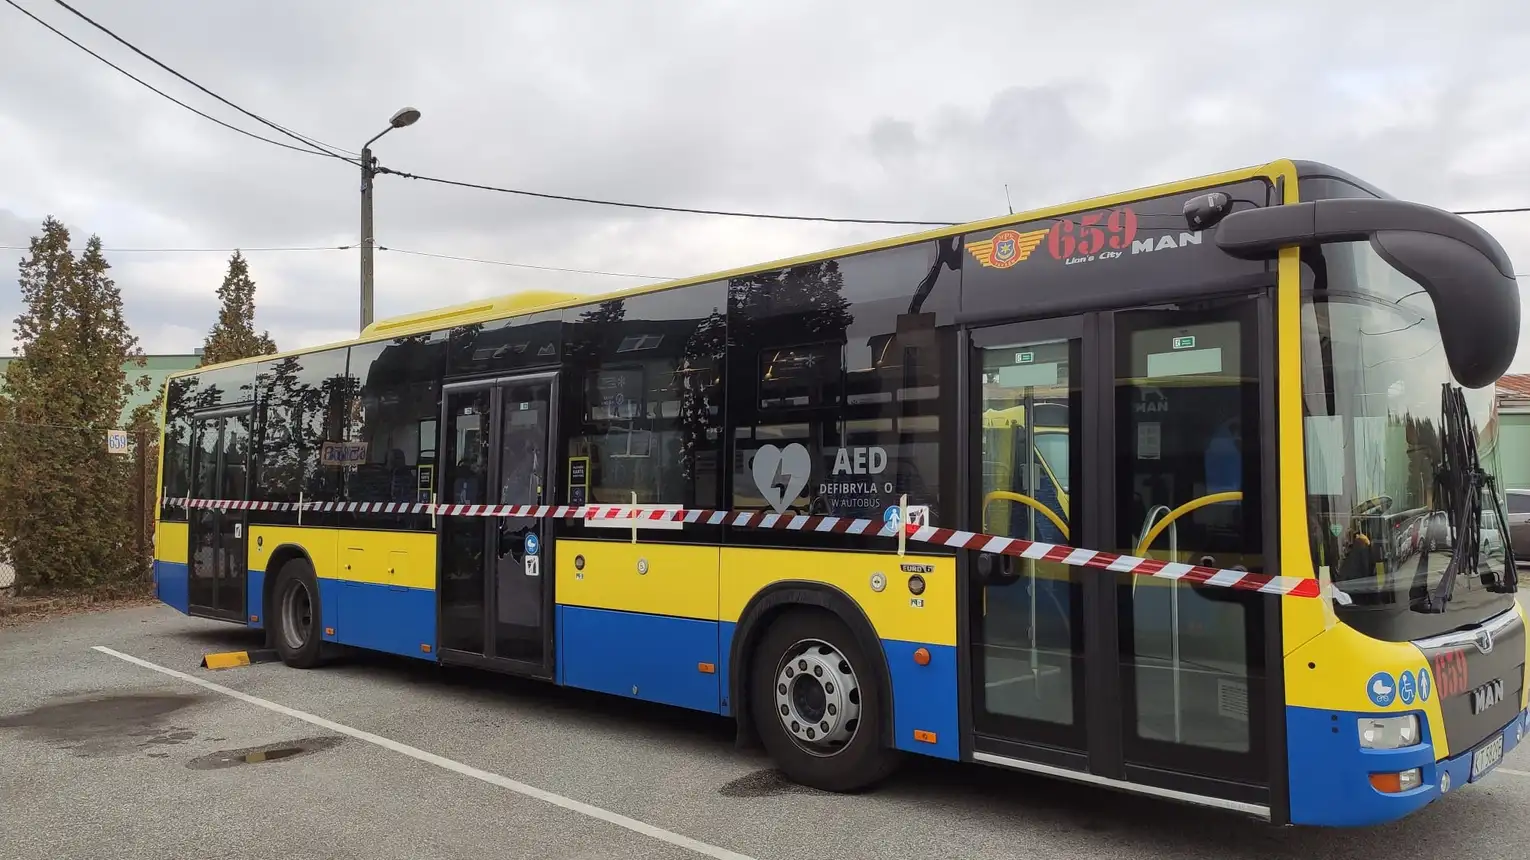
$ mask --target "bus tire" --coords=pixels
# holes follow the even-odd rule
[[[846,623],[827,609],[791,608],[771,623],[752,654],[750,702],[753,719],[762,744],[785,776],[799,784],[831,792],[850,792],[870,787],[892,773],[902,757],[881,738],[880,719],[886,689],[877,664],[865,653]]]
[[[304,558],[293,558],[281,566],[273,590],[274,612],[267,612],[274,625],[273,637],[277,651],[288,666],[305,669],[317,667],[321,661],[323,643],[319,593],[315,576],[311,564]]]

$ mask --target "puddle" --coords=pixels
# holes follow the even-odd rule
[[[257,747],[214,752],[191,760],[185,765],[192,770],[216,770],[248,764],[257,764],[293,758],[330,749],[345,739],[337,736],[321,736],[290,741],[284,741]]]
[[[0,729],[18,729],[25,738],[49,744],[85,757],[127,754],[150,743],[158,745],[183,743],[196,735],[189,728],[181,726],[165,726],[168,717],[201,701],[201,697],[189,694],[143,693],[129,694],[97,695],[85,698],[73,696],[64,701],[55,701],[21,713],[0,717]]]
[[[751,773],[727,783],[719,789],[719,794],[730,797],[760,797],[793,794],[823,794],[823,792],[792,782],[777,770],[766,769]]]

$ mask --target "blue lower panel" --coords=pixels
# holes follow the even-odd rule
[[[332,635],[325,633],[324,639],[349,646],[419,658],[434,660],[436,647],[436,595],[433,590],[325,579],[319,581],[323,626],[336,632]]]
[[[724,716],[732,716],[733,712],[730,700],[731,682],[731,654],[732,642],[737,626],[735,622],[722,621],[717,624],[718,656],[718,674],[720,697],[720,706],[719,713]]]
[[[1442,775],[1448,774],[1451,794],[1469,786],[1472,750],[1462,751],[1452,758],[1437,763],[1432,742],[1434,731],[1422,712],[1413,712],[1420,720],[1422,739],[1417,745],[1395,750],[1369,750],[1359,747],[1358,719],[1376,715],[1295,707],[1287,707],[1288,752],[1292,824],[1326,826],[1367,826],[1400,819],[1440,797]],[[1368,781],[1371,773],[1396,773],[1420,767],[1423,785],[1406,792],[1391,794],[1376,790]],[[1529,713],[1519,713],[1504,728],[1505,757],[1520,742]]]
[[[348,583],[339,580],[320,578],[317,582],[320,595],[320,605],[322,636],[325,641],[339,642],[340,611],[342,603],[342,590]]]
[[[247,598],[246,602],[248,618],[246,619],[249,626],[255,629],[263,629],[265,625],[265,619],[263,603],[264,591],[264,571],[249,570],[247,580]]]
[[[557,609],[558,649],[558,677],[564,685],[719,714],[722,694],[717,670],[719,642],[717,622],[710,621],[559,605]],[[701,663],[714,667],[712,672],[702,671]]]
[[[955,760],[959,758],[957,671],[957,656],[955,647],[894,640],[882,640],[890,675],[893,694],[895,747],[905,751]],[[915,662],[914,653],[921,647],[930,653],[930,663],[922,666]],[[916,740],[915,731],[933,734],[935,742]]]
[[[189,568],[187,564],[155,560],[153,568],[156,598],[183,613],[189,613]]]

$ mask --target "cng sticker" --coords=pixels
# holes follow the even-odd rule
[[[1173,338],[1171,345],[1173,350],[1190,349],[1195,347],[1196,340],[1194,336],[1181,336]]]

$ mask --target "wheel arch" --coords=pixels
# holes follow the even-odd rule
[[[275,547],[266,563],[262,585],[262,613],[265,619],[263,626],[265,632],[266,648],[275,647],[274,631],[275,625],[271,624],[275,586],[281,569],[292,560],[301,560],[307,563],[311,570],[315,570],[311,556],[305,548],[296,543],[285,543]],[[316,592],[311,598],[317,603],[320,598]]]
[[[870,670],[881,694],[877,723],[883,747],[892,747],[894,705],[890,671],[881,641],[864,609],[842,589],[825,583],[802,580],[787,580],[774,583],[762,589],[753,596],[740,614],[729,648],[729,688],[727,692],[741,741],[752,744],[758,740],[757,730],[753,723],[749,695],[754,651],[764,633],[777,617],[794,609],[815,608],[830,612],[846,624],[871,663]]]

